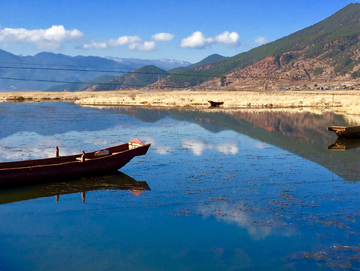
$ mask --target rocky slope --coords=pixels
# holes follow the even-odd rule
[[[325,87],[342,87],[339,85],[358,86],[360,75],[360,4],[352,3],[326,19],[316,24],[273,42],[266,44],[224,60],[196,67],[176,75],[171,75],[152,86],[163,89],[168,88],[181,88],[214,89],[224,88],[236,90],[249,89],[282,89],[287,88],[304,89],[313,88],[317,86]]]

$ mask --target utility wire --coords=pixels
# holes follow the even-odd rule
[[[127,74],[138,74],[155,75],[178,76],[184,76],[206,78],[212,78],[226,77],[223,75],[204,75],[200,74],[180,73],[173,73],[145,72],[133,70],[132,71],[120,70],[111,70],[101,69],[103,70],[92,69],[95,67],[91,67],[70,65],[67,67],[75,67],[73,68],[62,68],[42,67],[20,66],[1,66],[0,64],[0,69],[7,69],[30,70],[58,71],[81,72],[85,72],[108,73],[122,73],[122,75]],[[56,83],[67,84],[79,84],[88,85],[113,86],[136,87],[144,87],[148,85],[134,85],[119,83],[109,83],[101,82],[97,83],[95,82],[73,81],[73,82],[58,80],[36,79],[29,79],[6,77],[2,76],[0,79],[7,80],[34,82]],[[266,77],[258,76],[248,76],[248,78],[266,79],[273,78],[272,76],[264,76]],[[0,63],[4,64],[8,64],[19,65],[18,63],[6,62],[0,62]],[[182,87],[170,86],[173,88],[184,88]],[[66,65],[54,65],[61,67],[61,66],[66,67]],[[32,65],[44,65],[42,64],[29,64]]]
[[[0,66],[0,69],[5,69],[34,70],[38,70],[59,71],[70,71],[85,72],[89,72],[110,73],[120,73],[124,74],[128,73],[141,74],[162,75],[165,74],[169,75],[182,76],[205,77],[213,78],[223,76],[221,75],[201,75],[197,74],[175,73],[171,73],[147,72],[143,72],[134,70],[130,71],[122,70],[107,70],[85,69],[65,68],[61,68],[39,67],[26,67],[20,66],[22,67],[8,66]],[[75,67],[81,67],[79,66],[72,66]]]
[[[74,84],[93,85],[100,85],[104,86],[105,85],[114,86],[114,85],[118,86],[137,87],[144,87],[148,85],[136,85],[132,84],[112,83],[104,83],[84,82],[80,81],[76,82],[77,81],[72,82],[57,80],[36,79],[26,79],[16,78],[4,77],[0,77],[0,79],[9,80],[19,81],[34,82],[56,83],[69,84]],[[174,87],[172,88],[176,88],[178,87]]]

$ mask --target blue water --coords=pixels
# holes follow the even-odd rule
[[[137,137],[145,143],[152,143],[149,153],[132,161],[120,170],[137,181],[146,181],[151,189],[137,196],[127,190],[107,190],[87,191],[84,204],[80,193],[60,195],[58,202],[54,196],[14,202],[0,205],[0,270],[250,270],[346,270],[360,268],[359,207],[359,183],[342,178],[321,160],[331,161],[338,156],[327,151],[305,155],[291,151],[297,149],[296,142],[287,148],[256,139],[234,128],[219,127],[211,121],[201,122],[205,115],[188,116],[164,111],[132,109],[103,109],[82,107],[69,103],[42,103],[0,104],[0,161],[6,161],[53,156],[57,145],[60,149],[60,156],[99,149],[125,142]],[[352,152],[353,157],[349,165],[359,164],[357,152]],[[315,144],[308,149],[316,149]]]

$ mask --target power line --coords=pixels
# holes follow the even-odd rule
[[[104,83],[84,82],[80,82],[82,81],[75,82],[77,81],[72,82],[57,80],[36,79],[28,79],[16,78],[4,77],[0,77],[0,79],[9,80],[19,81],[32,82],[54,83],[70,84],[74,84],[93,85],[107,85],[112,86],[116,85],[118,86],[137,87],[144,87],[148,85],[140,85],[116,83]]]
[[[167,73],[139,71],[135,70],[130,71],[122,70],[108,70],[106,69],[98,70],[93,67],[80,66],[70,65],[68,67],[75,67],[73,68],[63,68],[41,67],[32,67],[38,65],[44,65],[42,64],[30,64],[33,66],[0,66],[0,69],[7,69],[30,70],[57,71],[82,72],[107,73],[113,73],[132,74],[136,74],[157,75],[159,79],[159,75],[174,76],[184,76],[202,78],[207,78],[212,79],[220,77],[226,77],[223,75],[211,75],[183,73]],[[28,79],[20,78],[6,77],[2,76],[0,79],[17,81],[36,82],[51,83],[79,85],[87,85],[94,86],[92,85],[105,86],[112,86],[135,87],[144,87],[150,84],[140,85],[119,83],[113,82],[115,83],[98,82],[100,83],[85,81],[74,81],[72,82],[60,80],[40,79]],[[256,79],[268,79],[275,78],[272,76],[247,76],[247,78]],[[0,62],[0,63],[4,64],[8,64],[19,65],[18,63],[6,62]],[[170,86],[168,87],[175,88],[182,88],[184,87]],[[56,65],[52,67],[60,66],[67,67],[66,65]],[[232,76],[229,77],[232,78]]]
[[[161,75],[166,73],[152,72],[145,72],[133,70],[129,71],[125,70],[105,70],[89,69],[85,69],[85,66],[70,66],[73,67],[84,67],[84,69],[66,68],[62,68],[40,67],[30,67],[22,66],[18,67],[12,66],[0,66],[0,69],[10,69],[31,70],[38,70],[59,71],[68,71],[85,72],[89,72],[110,73],[120,73],[124,74],[129,73],[140,74]],[[223,76],[221,75],[203,75],[197,74],[175,73],[170,73],[166,72],[167,75],[182,76],[204,77],[213,78]],[[0,62],[1,63],[6,63],[11,64],[13,63],[5,62]]]

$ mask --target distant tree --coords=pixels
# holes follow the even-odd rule
[[[352,78],[355,79],[358,77],[360,77],[360,69],[352,73]]]
[[[220,78],[221,82],[221,86],[226,86],[226,76],[221,76],[221,80]]]

